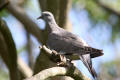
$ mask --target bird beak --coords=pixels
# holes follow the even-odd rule
[[[41,16],[37,18],[37,20],[40,19],[44,18]]]

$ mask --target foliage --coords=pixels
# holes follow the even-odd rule
[[[8,75],[4,70],[0,69],[0,80],[9,80],[9,76]]]
[[[120,67],[120,60],[118,59],[108,62],[107,62],[103,64],[102,65],[102,66],[100,74],[102,79],[104,80],[108,79],[111,80],[116,80],[120,78],[119,75],[120,77],[120,71],[119,73]]]
[[[0,11],[0,17],[4,17],[2,16],[7,17],[8,16],[8,12],[4,9],[5,10]]]
[[[120,27],[120,22],[118,18],[120,17],[120,16],[115,15],[117,14],[112,14],[114,13],[110,11],[105,9],[98,4],[99,1],[103,4],[107,6],[109,8],[114,10],[120,14],[120,7],[119,9],[120,5],[119,6],[120,2],[119,0],[115,1],[117,0],[110,0],[112,1],[106,0],[75,0],[73,1],[74,5],[73,7],[76,8],[75,4],[76,6],[77,4],[77,8],[78,8],[82,9],[80,8],[87,10],[88,13],[90,18],[93,25],[97,24],[97,23],[102,21],[104,24],[104,22],[108,22],[112,27],[112,31],[111,40],[109,40],[113,42],[118,38],[120,38],[120,29],[119,25]],[[78,4],[79,2],[79,6]],[[112,15],[112,19],[111,17]],[[94,25],[93,27],[95,27]],[[80,7],[81,6],[83,7]],[[116,16],[113,16],[114,15]],[[118,19],[115,19],[116,18]],[[115,24],[112,24],[113,23]]]

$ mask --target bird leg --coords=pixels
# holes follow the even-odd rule
[[[64,67],[62,66],[67,67],[73,66],[73,63],[71,63],[71,60],[67,58],[62,54],[59,53],[54,50],[51,50],[49,49],[44,45],[39,47],[41,48],[39,49],[43,49],[47,54],[51,61],[55,62],[55,64],[56,62],[58,66],[61,66]]]

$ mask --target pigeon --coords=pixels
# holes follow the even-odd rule
[[[43,11],[45,12],[42,12],[41,16],[36,19],[43,19],[46,23],[48,26],[47,25],[48,31],[48,38],[47,45],[49,48],[58,52],[63,52],[65,56],[66,55],[75,55],[79,56],[80,59],[87,68],[89,72],[90,72],[94,79],[98,78],[97,77],[97,75],[95,71],[95,70],[92,65],[92,61],[90,55],[92,53],[98,53],[102,54],[103,52],[104,51],[94,48],[90,47],[83,39],[76,35],[58,26],[56,22],[52,13],[48,11]]]

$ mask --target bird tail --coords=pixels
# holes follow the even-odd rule
[[[86,54],[84,55],[80,55],[80,58],[83,63],[88,69],[91,74],[95,80],[97,80],[97,75],[93,67],[92,66],[92,62],[90,56],[90,54]]]
[[[91,59],[92,58],[102,56],[104,54],[103,51],[103,50],[98,49],[90,47],[86,47],[84,48],[85,50],[84,49],[85,52],[83,53],[90,54]]]
[[[103,50],[98,49],[90,47],[85,47],[85,51],[84,49],[85,53],[91,54],[89,53],[93,54],[96,54],[101,53],[102,55],[103,51]]]

